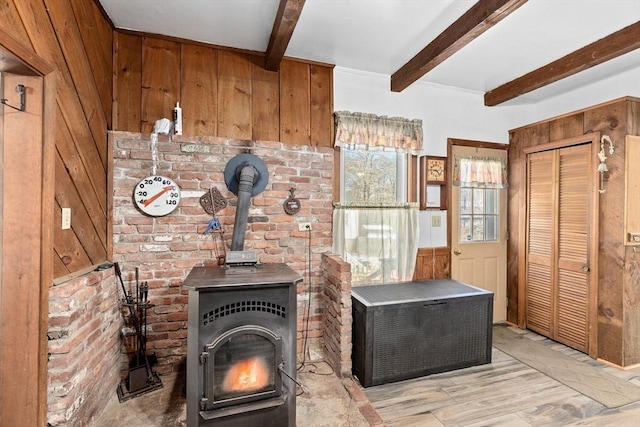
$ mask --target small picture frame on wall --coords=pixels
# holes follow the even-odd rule
[[[420,210],[433,209],[447,210],[447,158],[435,156],[422,156],[420,159]]]

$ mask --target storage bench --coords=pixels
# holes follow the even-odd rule
[[[354,374],[365,387],[447,371],[491,362],[493,293],[449,279],[439,279],[426,281],[362,286],[352,288],[353,340],[352,360]]]

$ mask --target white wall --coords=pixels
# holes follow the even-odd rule
[[[508,130],[625,96],[640,96],[640,65],[634,68],[611,77],[537,103],[502,105],[491,107],[484,107],[484,93],[456,89],[417,81],[402,92],[396,93],[390,91],[390,76],[363,72],[339,67],[334,68],[334,109],[390,116],[399,116],[411,119],[422,119],[424,134],[424,154],[446,156],[447,138],[467,139],[503,143],[508,143]],[[431,247],[446,246],[446,224],[436,228],[432,227],[432,213],[423,210],[420,214],[419,247]]]

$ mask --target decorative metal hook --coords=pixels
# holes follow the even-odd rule
[[[607,190],[604,189],[604,173],[608,172],[608,168],[606,162],[607,157],[605,151],[605,142],[609,142],[609,149],[608,151],[611,156],[614,152],[614,147],[612,141],[608,135],[602,135],[600,143],[601,148],[598,155],[600,162],[596,171],[600,173],[600,182],[599,193],[603,193]]]
[[[1,103],[7,106],[16,110],[24,112],[25,111],[26,91],[25,86],[21,84],[17,85],[16,90],[20,95],[20,107],[16,107],[7,103],[8,99],[4,98],[0,99],[0,103]]]
[[[604,151],[604,145],[605,141],[609,143],[609,150],[608,150],[610,155],[614,154],[614,147],[612,142],[609,136],[607,135],[602,135],[601,140],[601,150]]]

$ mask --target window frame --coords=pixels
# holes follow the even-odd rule
[[[396,203],[409,203],[416,202],[418,197],[417,187],[418,156],[407,152],[397,152],[396,165]],[[343,155],[344,148],[335,145],[334,152],[334,164],[337,165],[337,173],[334,182],[334,201],[340,203],[344,203],[344,187],[345,155]],[[397,183],[401,181],[400,185]]]

